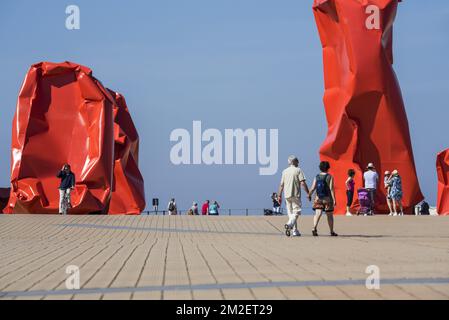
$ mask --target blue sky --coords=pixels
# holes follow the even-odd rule
[[[104,85],[124,94],[141,138],[140,165],[145,179],[147,201],[156,195],[165,204],[172,195],[183,209],[190,206],[192,200],[216,199],[226,208],[261,208],[270,206],[269,194],[277,189],[281,171],[289,154],[297,154],[307,177],[315,175],[318,159],[318,149],[326,134],[325,116],[322,103],[323,81],[321,48],[311,8],[313,0],[236,0],[104,1],[4,1],[0,2],[0,30],[2,71],[0,75],[0,104],[2,112],[0,131],[0,186],[8,186],[9,180],[11,123],[20,86],[30,65],[40,61],[58,62],[68,60],[89,66]],[[436,152],[449,147],[447,136],[449,76],[447,54],[449,50],[449,3],[444,0],[425,1],[409,0],[400,4],[394,30],[395,69],[401,86],[408,116],[417,168],[423,193],[431,204],[435,204],[437,183],[435,165]],[[204,128],[257,128],[279,128],[279,172],[273,176],[259,176],[257,165],[228,166],[174,166],[170,161],[170,132],[178,127],[192,130],[192,120],[201,120]],[[71,4],[79,5],[81,12],[81,30],[70,31],[65,28],[65,7]]]

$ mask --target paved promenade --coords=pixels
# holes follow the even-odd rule
[[[449,299],[449,217],[410,216],[400,217],[336,217],[336,230],[341,237],[329,238],[326,217],[321,222],[318,239],[311,236],[312,217],[308,216],[300,219],[301,238],[288,238],[283,235],[284,217],[264,217],[140,216],[74,216],[0,215],[0,299]],[[365,285],[368,265],[377,265],[380,271],[380,290],[368,290]],[[70,265],[77,265],[80,271],[80,290],[66,289],[66,268]]]

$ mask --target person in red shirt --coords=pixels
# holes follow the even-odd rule
[[[209,213],[209,200],[207,200],[203,203],[202,208],[202,215],[208,215]]]

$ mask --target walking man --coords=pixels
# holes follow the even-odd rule
[[[307,194],[309,194],[309,190],[307,185],[305,176],[303,172],[299,167],[299,162],[296,156],[289,156],[288,161],[289,167],[283,171],[278,193],[279,198],[279,202],[281,202],[281,195],[284,191],[284,198],[285,198],[289,221],[285,225],[285,232],[287,236],[293,235],[294,236],[301,236],[297,226],[297,220],[301,212],[301,185]]]
[[[64,164],[62,168],[56,176],[61,179],[59,190],[59,214],[66,214],[67,209],[71,209],[71,192],[75,186],[75,175],[71,172],[71,168],[69,164]],[[65,203],[63,202],[67,199]]]
[[[364,184],[365,188],[369,193],[370,198],[371,202],[371,206],[370,215],[374,215],[375,201],[375,197],[378,184],[379,177],[377,173],[373,164],[374,163],[369,163],[363,177],[364,177]]]

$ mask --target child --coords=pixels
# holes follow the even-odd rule
[[[347,204],[346,209],[347,207],[346,216],[352,216],[351,211],[350,213],[350,208],[353,202],[354,195],[355,181],[354,182],[355,170],[353,169],[349,169],[348,172],[348,177],[345,184],[346,184]]]

